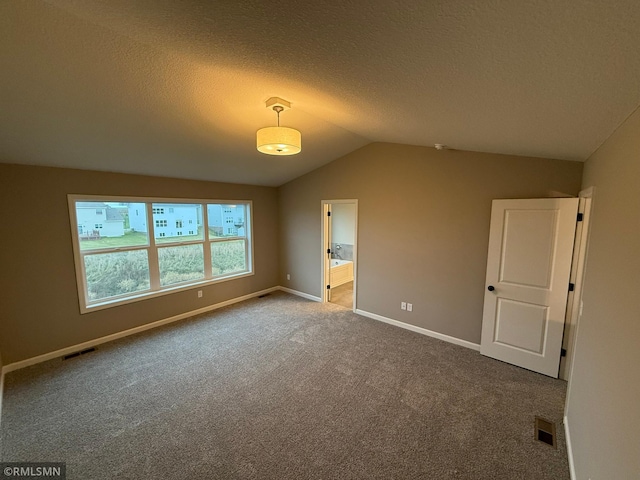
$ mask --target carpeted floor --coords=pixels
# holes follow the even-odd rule
[[[2,461],[65,461],[69,479],[426,479],[569,479],[565,442],[561,422],[566,383],[480,356],[477,352],[358,316],[340,306],[320,304],[280,292],[97,347],[98,351],[65,361],[55,360],[7,374],[2,415]],[[558,422],[558,450],[533,439],[534,415]]]

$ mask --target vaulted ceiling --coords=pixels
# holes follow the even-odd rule
[[[640,104],[640,3],[636,0],[535,0],[524,2],[481,0],[266,1],[144,0],[32,0],[0,2],[0,161],[278,186],[373,141],[431,146],[438,142],[457,149],[584,161]],[[273,95],[292,101],[292,109],[282,114],[281,123],[302,131],[303,153],[287,157],[266,156],[255,149],[255,130],[275,124],[276,116],[263,102]]]

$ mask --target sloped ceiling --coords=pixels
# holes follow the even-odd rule
[[[513,1],[473,0],[272,1],[120,0],[30,0],[0,2],[0,161],[81,168],[277,186],[374,141],[431,146],[439,142],[458,149],[584,161],[640,103],[640,3],[636,0]],[[275,114],[263,105],[271,95],[291,100],[294,108],[282,114],[281,124],[299,129],[303,136],[303,153],[288,157],[265,156],[255,150],[255,130],[276,123]]]

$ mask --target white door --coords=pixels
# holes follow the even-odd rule
[[[481,343],[482,354],[556,378],[558,374],[574,240],[577,218],[578,198],[550,198],[546,199],[494,200],[492,208]]]

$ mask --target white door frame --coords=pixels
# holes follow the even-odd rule
[[[331,239],[332,235],[331,231],[332,223],[330,217],[332,203],[329,201],[322,201],[322,219],[323,223],[322,236],[322,243],[321,250],[322,260],[321,293],[322,303],[330,302],[331,296],[330,290],[326,287],[330,282]]]
[[[566,350],[566,356],[561,360],[560,373],[560,378],[569,381],[572,375],[575,352],[575,345],[579,323],[582,312],[582,298],[584,278],[586,269],[590,230],[590,222],[595,191],[595,187],[589,187],[579,193],[580,202],[578,212],[583,214],[583,221],[578,223],[574,249],[574,256],[572,264],[571,281],[575,286],[568,299],[563,345]],[[570,392],[570,383],[569,383],[566,396],[566,404],[568,404]]]
[[[321,263],[322,267],[321,272],[321,293],[322,303],[328,303],[330,298],[328,289],[325,287],[329,284],[330,276],[330,254],[327,253],[327,249],[330,248],[331,236],[327,212],[330,211],[331,204],[355,204],[354,234],[353,263],[354,284],[353,289],[353,310],[355,313],[357,306],[357,268],[358,222],[358,199],[336,199],[334,200],[321,200],[321,207],[322,237],[321,248]]]

